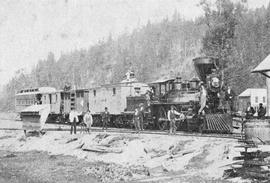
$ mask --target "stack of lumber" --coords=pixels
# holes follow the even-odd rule
[[[234,157],[234,163],[230,164],[231,168],[225,171],[224,174],[228,177],[241,177],[245,179],[252,179],[256,181],[262,182],[266,182],[270,180],[270,148],[269,151],[264,151],[260,150],[256,144],[253,141],[242,139],[237,140],[239,141],[240,145],[235,147],[237,148],[241,148],[244,150],[240,151],[240,156]]]

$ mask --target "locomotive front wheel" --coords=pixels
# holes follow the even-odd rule
[[[158,116],[159,116],[158,121],[158,125],[159,129],[163,131],[168,129],[168,125],[169,127],[168,123],[167,119],[168,119],[167,117],[167,113],[164,107],[160,107],[159,109]]]

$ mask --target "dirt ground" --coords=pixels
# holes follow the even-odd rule
[[[51,155],[47,154],[49,153],[35,151],[25,152],[18,152],[0,151],[0,182],[3,183],[64,183],[68,182],[73,183],[93,183],[98,182],[96,177],[91,176],[86,174],[81,170],[85,167],[89,167],[94,165],[93,164],[82,160],[78,160],[77,158],[71,156]]]
[[[105,166],[102,164],[96,164],[87,162],[76,158],[71,156],[53,155],[49,155],[48,153],[36,151],[24,152],[18,152],[0,151],[1,156],[0,157],[0,182],[3,183],[67,183],[65,182],[74,183],[91,183],[102,182],[96,177],[94,177],[88,174],[83,171],[85,167],[90,167]],[[180,182],[199,183],[197,182],[218,183],[216,182],[224,183],[231,182],[226,180],[205,178],[206,177],[195,175],[187,175],[183,172],[172,172],[162,176],[156,177],[150,177],[139,180],[129,181],[128,182],[133,183],[138,182],[163,183],[167,182],[176,183]],[[127,182],[125,180],[119,182]]]
[[[133,183],[138,182],[165,183],[169,182],[174,183],[182,182],[191,183],[204,182],[208,183],[251,182],[239,179],[231,180],[224,180],[222,176],[223,174],[224,165],[231,163],[233,158],[240,153],[233,147],[238,143],[233,139],[227,139],[190,136],[171,136],[155,134],[126,134],[107,132],[93,132],[90,134],[80,133],[76,135],[71,135],[65,131],[47,131],[43,136],[33,136],[25,137],[23,131],[13,130],[0,130],[0,183],[55,183],[77,182],[81,183],[85,182],[90,183],[100,182],[104,183],[121,182]]]

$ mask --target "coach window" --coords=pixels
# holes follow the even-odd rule
[[[57,100],[56,96],[57,97],[56,93],[55,95],[54,93],[52,96],[52,104],[55,104]]]
[[[263,98],[263,103],[267,102],[266,101],[266,98],[264,96]]]
[[[96,90],[93,90],[93,95],[96,96]]]
[[[255,99],[255,103],[258,103],[258,96],[256,96]]]
[[[116,93],[116,88],[113,88],[113,95],[117,94]]]
[[[140,94],[140,87],[135,87],[134,90],[135,90],[135,94],[138,95]]]

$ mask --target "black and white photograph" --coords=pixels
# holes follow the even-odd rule
[[[270,183],[270,0],[0,0],[0,183]]]

